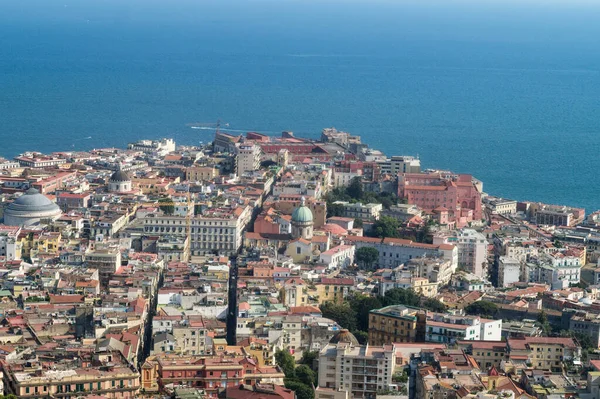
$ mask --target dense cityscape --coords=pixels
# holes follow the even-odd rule
[[[110,148],[44,154],[32,151],[0,161],[0,284],[0,360],[3,397],[36,398],[416,399],[517,399],[600,398],[600,213],[566,206],[514,200],[485,194],[484,183],[472,175],[429,169],[416,156],[383,154],[352,134],[331,128],[324,129],[319,140],[305,139],[285,131],[278,137],[251,132],[239,136],[217,129],[211,144],[185,147],[168,138],[130,143],[126,149]]]

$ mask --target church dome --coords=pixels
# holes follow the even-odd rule
[[[355,336],[348,330],[346,329],[341,329],[340,331],[333,336],[329,342],[333,344],[342,343],[348,343],[352,345],[359,345],[359,343]]]
[[[119,170],[112,174],[110,178],[110,182],[123,182],[130,181],[131,179],[127,173],[121,170]]]
[[[304,197],[302,197],[300,206],[293,211],[292,218],[292,222],[301,223],[308,223],[313,222],[313,215],[311,210],[306,206],[306,202]]]
[[[61,211],[59,207],[35,188],[31,188],[18,198],[7,207],[4,213],[4,223],[7,225],[30,225],[40,221],[41,219],[54,218],[60,215]]]

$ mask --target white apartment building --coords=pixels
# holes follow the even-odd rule
[[[395,370],[396,351],[393,346],[383,346],[385,347],[355,345],[345,342],[327,344],[319,353],[319,376],[318,380],[320,388],[328,388],[339,391],[340,390],[349,392],[353,398],[374,398],[378,391],[394,389],[395,385],[391,380]]]
[[[333,183],[334,187],[345,187],[349,185],[354,178],[363,176],[362,170],[355,171],[349,172],[338,171],[334,171],[334,178]]]
[[[443,243],[455,245],[457,248],[458,260],[458,266],[463,268],[467,271],[479,277],[484,277],[487,273],[487,250],[488,242],[484,235],[473,229],[463,229],[456,232],[443,232],[433,237],[433,244],[441,244]]]
[[[128,144],[128,149],[132,150],[139,151],[146,153],[156,153],[159,155],[165,155],[176,150],[175,140],[168,138],[164,138],[160,140],[141,140],[137,142]]]
[[[251,218],[252,208],[248,206],[240,206],[235,208],[219,208],[205,211],[203,215],[194,216],[190,221],[191,235],[190,249],[192,255],[205,255],[217,252],[222,255],[231,255],[237,252],[242,245],[243,233]],[[144,231],[149,234],[166,235],[177,235],[182,236],[186,235],[186,218],[181,216],[148,214],[143,220]]]
[[[382,204],[378,204],[372,203],[368,204],[356,203],[351,203],[343,201],[335,201],[333,204],[342,205],[344,210],[343,217],[347,217],[351,218],[374,221],[379,219],[379,215],[383,208]]]
[[[443,314],[434,314],[429,316],[426,322],[426,341],[444,343],[454,343],[458,340],[466,340],[501,341],[502,319],[496,320],[484,319],[477,316],[458,316]]]
[[[355,247],[352,245],[339,245],[321,253],[319,261],[324,264],[328,266],[328,268],[345,268],[352,265],[354,263]]]
[[[252,172],[257,170],[260,168],[261,156],[261,151],[260,147],[252,143],[248,144],[242,144],[238,147],[237,158],[237,175],[241,176],[248,172]]]
[[[8,226],[0,225],[0,256],[4,257],[8,261],[17,260],[21,259],[21,255],[22,245],[20,241],[18,241],[18,236],[21,228],[17,226]]]
[[[390,174],[395,176],[399,174],[408,173],[420,173],[420,159],[416,158],[412,156],[392,156],[392,157],[383,161],[378,162],[381,169],[381,174]]]
[[[521,272],[521,262],[515,259],[504,256],[500,256],[498,264],[498,287],[509,287],[512,283],[520,282]]]
[[[542,254],[537,258],[533,259],[525,265],[525,273],[530,283],[531,282],[548,284],[552,290],[568,288],[571,284],[576,284],[580,282],[581,274],[581,259],[577,256],[568,256],[558,252],[551,255]]]
[[[370,237],[349,236],[345,238],[345,244],[354,244],[357,250],[363,247],[371,247],[376,248],[379,252],[379,257],[378,266],[382,268],[392,268],[398,266],[411,260],[423,257],[440,257],[451,262],[451,269],[454,273],[458,265],[458,252],[456,246],[449,244],[430,244],[418,243],[408,240],[403,239],[387,238],[383,239]]]

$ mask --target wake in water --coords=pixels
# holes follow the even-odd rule
[[[262,134],[277,134],[280,132],[270,131],[262,131],[250,129],[245,130],[235,129],[223,128],[219,128],[220,131],[230,132],[237,133],[241,133],[254,132]],[[207,130],[214,131],[217,129],[214,127],[192,126],[190,127],[193,129],[202,130]]]

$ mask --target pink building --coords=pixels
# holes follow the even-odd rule
[[[464,174],[458,175],[443,175],[439,172],[427,173],[404,174],[399,176],[398,187],[398,194],[400,198],[406,199],[409,204],[413,204],[436,216],[444,224],[454,224],[458,228],[465,226],[471,221],[482,219],[482,206],[480,190],[474,182],[472,176]],[[444,214],[447,209],[447,216]]]

